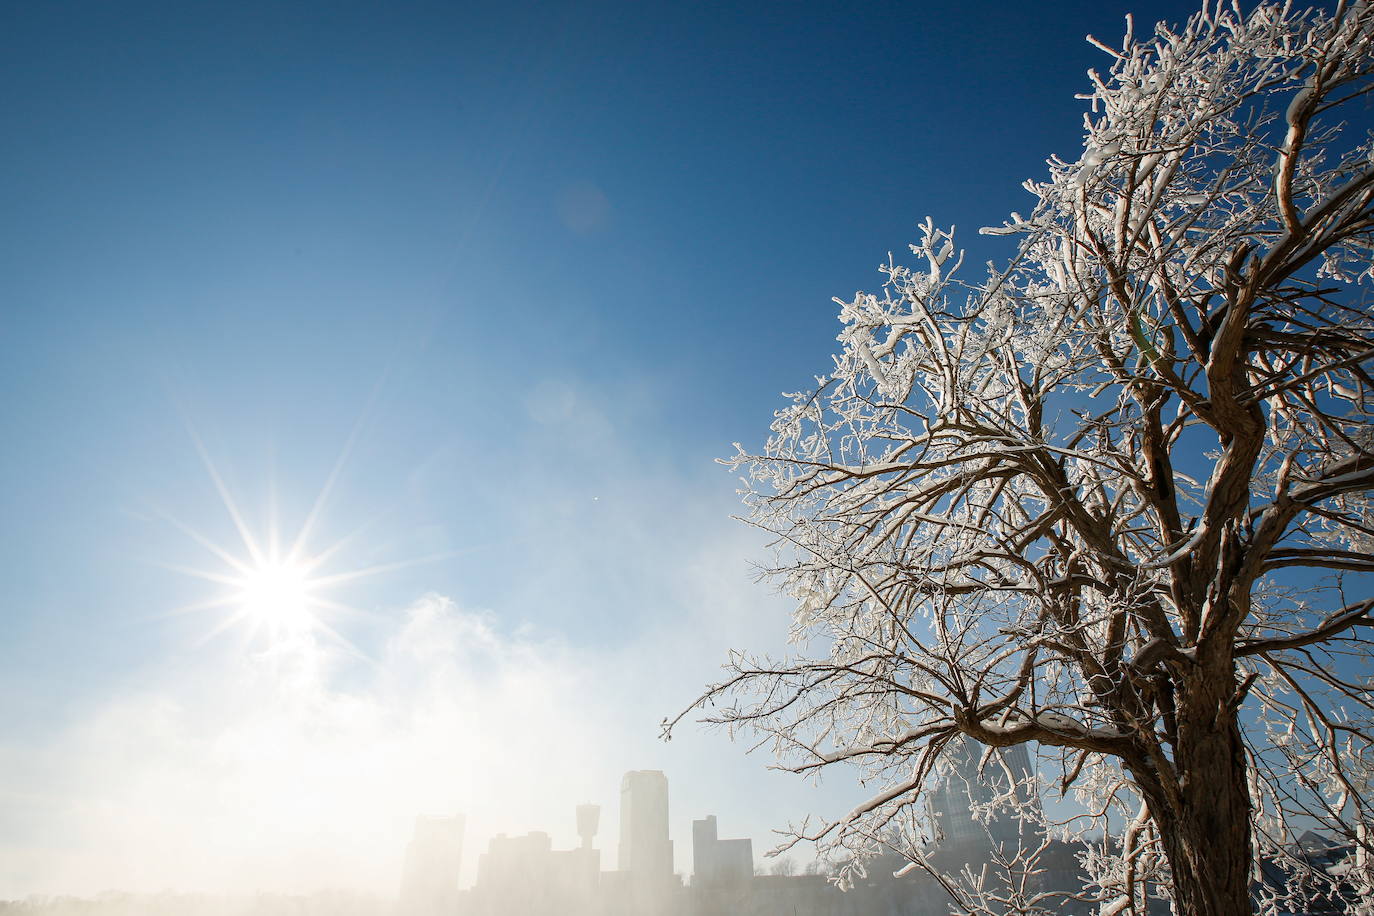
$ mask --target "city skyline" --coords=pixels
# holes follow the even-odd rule
[[[578,842],[562,852],[596,852],[598,857],[586,861],[594,869],[604,864],[607,871],[634,874],[655,882],[670,878],[726,882],[768,871],[769,862],[800,870],[821,861],[796,863],[794,854],[755,857],[752,839],[721,837],[717,811],[678,813],[677,820],[690,819],[692,843],[677,856],[671,836],[674,821],[669,776],[661,770],[629,770],[620,779],[619,803],[614,809],[591,800],[568,806]],[[924,815],[926,846],[932,853],[938,849],[945,855],[981,854],[990,844],[1012,846],[1029,841],[1040,826],[1038,797],[1025,790],[1037,778],[1026,746],[1015,746],[985,757],[964,744],[952,757],[950,768],[944,775],[933,777],[937,787],[930,795]],[[465,816],[459,812],[445,816],[419,815],[408,849],[401,898],[420,872],[432,880],[438,868],[456,882],[458,872],[441,863],[463,860]],[[554,852],[554,834],[547,823],[520,835],[502,830],[485,838],[488,843],[521,843],[536,838],[539,851]],[[603,823],[601,811],[614,811],[615,831],[604,835],[602,848],[595,845]],[[468,891],[480,883],[480,876],[470,882],[453,885]],[[1014,804],[1030,804],[1028,820]],[[1019,800],[1011,804],[997,799],[1005,793]],[[615,856],[599,857],[614,846]],[[567,821],[568,817],[554,817],[556,823]],[[1008,774],[1017,782],[1012,789]]]

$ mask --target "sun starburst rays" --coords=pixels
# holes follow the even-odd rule
[[[318,542],[327,504],[335,494],[380,389],[380,384],[352,429],[297,529],[283,530],[275,475],[269,475],[263,525],[254,527],[188,416],[183,412],[183,423],[231,525],[236,546],[229,546],[165,512],[157,513],[218,561],[218,568],[154,561],[158,565],[218,587],[215,593],[169,611],[173,615],[219,611],[219,618],[197,643],[202,645],[230,630],[241,631],[250,643],[266,644],[269,650],[309,650],[330,642],[363,659],[368,657],[334,625],[339,618],[374,618],[378,616],[340,599],[339,590],[371,577],[455,556],[467,550],[438,552],[416,557],[348,565],[345,558],[362,550],[361,540],[373,523],[366,522],[314,551],[307,546]]]
[[[242,630],[250,642],[265,643],[269,649],[307,648],[328,640],[358,655],[364,654],[327,619],[342,613],[369,617],[365,612],[327,593],[339,586],[416,562],[382,563],[352,569],[336,567],[344,548],[357,539],[362,527],[334,541],[317,552],[307,552],[307,541],[317,525],[352,443],[346,446],[298,530],[283,538],[275,482],[270,487],[264,528],[255,529],[198,436],[192,432],[193,442],[238,540],[237,548],[229,547],[165,512],[161,516],[221,563],[220,569],[165,562],[156,565],[218,586],[216,594],[176,607],[171,614],[222,612],[207,633],[198,641],[201,645],[232,629]]]
[[[206,641],[233,627],[245,628],[250,639],[264,639],[273,647],[308,641],[317,636],[326,636],[353,647],[323,620],[325,615],[348,606],[321,593],[332,584],[318,574],[319,563],[315,557],[284,554],[272,549],[271,539],[256,555],[245,545],[247,556],[238,556],[201,535],[194,538],[225,564],[222,570],[203,569],[179,564],[161,563],[164,568],[196,578],[219,587],[217,594],[177,607],[173,613],[180,614],[214,611],[227,611],[202,641]]]

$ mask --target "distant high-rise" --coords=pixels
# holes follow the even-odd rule
[[[458,896],[465,818],[460,815],[451,817],[417,817],[411,841],[408,846],[398,908],[401,916],[435,916],[451,912],[456,903]]]
[[[988,844],[1015,844],[1022,835],[1023,819],[1010,811],[996,811],[986,823],[976,819],[973,808],[978,805],[985,805],[1012,789],[1008,774],[1016,782],[1015,798],[1025,800],[1029,790],[1028,783],[1033,771],[1025,744],[994,750],[986,765],[979,768],[986,747],[963,738],[951,744],[949,749],[954,765],[950,774],[928,796],[933,825],[937,833],[937,847],[950,854],[976,853],[987,848]]]
[[[597,805],[578,805],[577,825],[582,845],[569,850],[553,850],[549,834],[537,831],[516,838],[500,834],[490,840],[487,852],[479,855],[477,883],[463,901],[460,909],[446,912],[445,916],[460,912],[469,916],[585,916],[595,912],[600,878],[600,852],[591,846],[596,831],[599,809]]]
[[[705,818],[693,821],[693,855],[694,865],[693,886],[706,887],[747,882],[754,874],[752,839],[719,840],[716,815],[710,815]]]
[[[628,771],[621,780],[619,870],[644,878],[669,878],[673,873],[673,851],[669,833],[667,780],[663,772],[655,770]]]

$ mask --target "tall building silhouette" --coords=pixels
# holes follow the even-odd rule
[[[621,780],[619,870],[638,876],[666,879],[673,874],[673,855],[672,842],[669,837],[668,796],[667,778],[662,771],[652,770],[628,771]]]
[[[458,815],[451,817],[418,817],[407,850],[398,907],[399,916],[436,916],[452,912],[458,898],[465,818]]]
[[[693,887],[706,887],[747,882],[754,874],[752,839],[719,839],[716,815],[709,815],[705,818],[693,821]]]
[[[576,822],[581,844],[574,849],[554,850],[548,833],[538,831],[515,837],[499,834],[490,840],[487,851],[479,856],[477,883],[467,895],[459,912],[473,916],[587,916],[599,911],[597,905],[600,890],[600,852],[593,847],[600,808],[595,805],[578,805],[576,811]]]
[[[668,785],[664,773],[656,770],[627,771],[621,782],[619,850],[617,902],[608,910],[618,916],[660,916],[671,912],[676,880],[673,870],[673,847],[669,835]]]
[[[953,764],[952,772],[929,794],[929,811],[936,836],[935,845],[942,852],[953,857],[982,855],[991,843],[1000,846],[1018,843],[1026,826],[1022,817],[1009,810],[997,811],[985,822],[975,817],[974,807],[987,804],[1010,791],[1018,801],[1036,803],[1028,785],[1033,772],[1027,748],[1024,744],[993,750],[985,765],[981,765],[987,748],[967,739],[959,739],[948,748]]]

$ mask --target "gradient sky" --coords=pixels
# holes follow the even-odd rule
[[[958,225],[973,264],[1008,254],[974,232],[1032,201],[1019,186],[1052,153],[1078,157],[1085,69],[1107,65],[1084,33],[1115,41],[1129,8],[1142,24],[1186,16],[1186,4],[1085,2],[967,4],[674,3],[8,3],[0,17],[0,429],[0,626],[0,896],[119,888],[393,888],[412,816],[468,810],[470,861],[491,832],[545,829],[570,846],[574,803],[605,804],[600,845],[611,863],[619,772],[652,766],[669,772],[679,870],[689,869],[689,818],[719,813],[723,835],[752,835],[761,853],[773,825],[848,803],[849,787],[814,789],[764,771],[766,756],[689,729],[664,746],[656,726],[715,674],[728,646],[776,647],[786,631],[785,606],[749,575],[760,541],[733,520],[735,481],[712,460],[762,438],[780,396],[826,371],[837,328],[832,297],[878,286],[877,264],[912,240],[923,216]],[[222,590],[178,567],[223,572],[225,565],[191,533],[245,555],[211,470],[261,537],[275,518],[289,540],[332,478],[308,548],[339,546],[326,572],[380,571],[330,588],[332,637],[294,655],[224,622],[225,608],[175,613]]]

